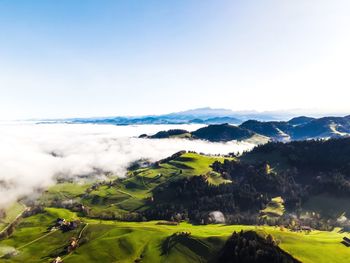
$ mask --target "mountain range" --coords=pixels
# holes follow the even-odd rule
[[[89,118],[72,118],[66,119],[48,120],[51,122],[84,123],[104,124],[121,125],[131,125],[154,124],[215,124],[229,123],[230,124],[240,124],[243,122],[251,119],[261,121],[284,121],[296,116],[300,115],[300,111],[268,111],[264,112],[250,111],[233,111],[229,109],[218,109],[207,107],[195,109],[160,115],[130,116],[95,117]]]
[[[273,141],[287,141],[311,139],[331,138],[346,137],[350,135],[350,116],[340,117],[330,117],[314,118],[301,116],[293,118],[288,121],[267,121],[249,120],[244,122],[238,126],[230,125],[229,123],[219,124],[214,124],[204,127],[192,132],[189,132],[185,130],[177,130],[161,131],[153,135],[148,136],[144,134],[139,137],[158,138],[172,138],[177,137],[184,138],[201,139],[216,142],[220,141],[243,140],[258,135],[266,137]]]

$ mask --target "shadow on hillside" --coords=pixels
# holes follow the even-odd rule
[[[169,163],[177,168],[182,169],[188,169],[193,170],[195,169],[185,164],[175,161],[172,161]]]
[[[175,233],[164,240],[161,246],[161,255],[168,255],[171,251],[171,250],[175,248],[179,248],[179,246],[182,246],[188,249],[198,256],[204,258],[209,258],[211,255],[210,250],[208,245],[201,241],[197,239],[190,236],[189,234]]]

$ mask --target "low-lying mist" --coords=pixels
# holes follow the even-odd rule
[[[251,149],[255,144],[244,142],[214,143],[196,140],[168,139],[140,139],[136,137],[143,133],[152,134],[160,130],[175,128],[181,128],[189,130],[198,129],[199,125],[166,125],[118,126],[107,125],[73,124],[42,124],[15,123],[11,124],[0,124],[0,207],[6,206],[20,197],[31,194],[38,188],[45,188],[55,183],[57,176],[74,179],[86,175],[94,175],[99,176],[105,172],[109,172],[121,177],[125,175],[126,169],[131,162],[143,158],[147,158],[154,161],[164,158],[180,150],[188,150],[213,154],[226,154],[230,152],[239,152]]]

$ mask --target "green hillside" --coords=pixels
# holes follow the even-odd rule
[[[18,202],[16,202],[13,204],[4,211],[5,215],[5,217],[1,218],[0,221],[0,232],[4,230],[9,224],[15,220],[17,216],[21,214],[25,209],[25,207],[21,204]]]
[[[64,209],[55,209],[51,208],[40,214],[23,219],[21,223],[17,228],[16,233],[8,239],[0,241],[0,255],[15,249],[19,254],[8,259],[2,258],[0,262],[48,262],[60,254],[66,263],[72,262],[207,262],[214,260],[227,239],[234,231],[247,230],[253,230],[264,236],[270,233],[279,244],[281,248],[303,262],[309,263],[314,262],[324,263],[333,262],[345,262],[350,256],[350,250],[340,243],[344,235],[336,232],[313,231],[309,234],[293,232],[275,227],[264,227],[233,225],[214,225],[196,226],[185,223],[177,225],[170,225],[162,224],[158,221],[144,222],[120,222],[80,218],[82,224],[75,230],[64,233],[58,230],[51,232],[47,230],[53,223],[57,217],[62,217],[70,220],[78,218],[76,214]],[[64,246],[68,244],[71,237],[77,237],[81,232],[83,228],[80,246],[72,253],[68,254],[64,252]],[[188,236],[180,234],[184,232],[189,233]]]
[[[143,168],[135,169],[128,172],[125,178],[92,184],[80,184],[67,182],[58,184],[52,187],[41,196],[41,200],[45,206],[55,206],[64,207],[66,203],[73,203],[82,204],[89,209],[89,217],[99,217],[120,219],[131,212],[143,211],[148,208],[149,202],[153,195],[152,191],[157,187],[169,182],[204,174],[208,176],[208,184],[219,185],[217,184],[228,183],[231,181],[222,178],[220,174],[213,172],[210,166],[216,161],[222,162],[226,159],[232,160],[232,158],[226,158],[218,156],[208,156],[195,153],[178,153],[173,156],[161,161]]]
[[[235,164],[236,159],[217,156],[208,156],[195,153],[186,153],[180,152],[170,157],[152,164],[143,165],[128,171],[126,177],[113,180],[85,183],[63,182],[53,186],[43,193],[37,203],[38,211],[21,219],[10,237],[0,240],[0,262],[50,262],[59,255],[65,263],[74,262],[215,262],[228,239],[234,231],[254,230],[262,237],[271,235],[280,248],[302,262],[311,263],[346,262],[350,256],[350,249],[341,243],[344,236],[350,237],[349,233],[341,232],[337,228],[333,231],[303,230],[296,228],[292,231],[283,226],[227,225],[218,224],[204,225],[191,225],[188,219],[174,220],[181,222],[159,221],[147,221],[142,215],[151,208],[157,207],[169,201],[170,207],[176,204],[180,206],[193,201],[173,196],[172,185],[178,187],[184,184],[188,192],[214,191],[217,203],[231,191],[235,181],[227,179],[229,174],[218,172],[213,168],[234,169],[243,174],[248,166],[250,173],[257,167],[241,165],[239,161]],[[271,218],[277,220],[288,212],[284,205],[284,197],[275,195],[268,199],[265,206],[261,207],[260,214],[261,219]],[[347,206],[346,199],[332,199],[325,196],[313,196],[303,206],[311,210],[331,208],[332,204],[323,200],[334,202],[342,200],[336,208],[340,214]],[[265,177],[274,180],[280,175],[273,167],[264,164],[255,178]],[[69,222],[74,221],[80,222],[73,230],[65,231],[53,227],[58,218],[63,218]],[[21,205],[15,204],[8,215],[7,220],[21,212]],[[78,241],[79,246],[70,252],[66,249],[74,238]],[[165,196],[163,200],[152,200],[157,196]]]

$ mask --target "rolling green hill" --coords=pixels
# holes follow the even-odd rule
[[[205,140],[213,142],[225,142],[235,140],[243,140],[248,139],[257,134],[247,129],[225,123],[223,124],[214,124],[204,127],[192,132],[189,132],[185,130],[175,130],[161,131],[153,135],[149,136],[145,134],[140,135],[140,138],[163,139],[164,138],[177,138],[198,139]]]
[[[45,206],[71,207],[75,204],[82,204],[89,209],[88,216],[93,217],[115,218],[120,219],[130,212],[139,212],[147,209],[153,196],[154,189],[172,181],[176,181],[185,178],[206,174],[208,178],[208,184],[217,185],[224,183],[228,183],[231,181],[222,178],[220,174],[213,172],[210,166],[216,161],[222,162],[226,159],[232,160],[232,158],[226,158],[218,156],[208,156],[195,153],[178,153],[173,156],[149,166],[142,168],[130,170],[125,178],[121,178],[114,181],[108,181],[100,183],[92,184],[61,183],[54,186],[44,193],[41,200]]]
[[[332,231],[302,230],[294,227],[294,232],[283,226],[231,225],[214,224],[204,225],[190,225],[191,220],[182,215],[180,219],[169,221],[146,221],[147,212],[154,209],[167,213],[161,209],[192,209],[185,204],[199,202],[203,204],[207,202],[215,207],[228,207],[233,203],[240,201],[244,204],[252,197],[257,196],[263,204],[266,198],[265,206],[260,207],[260,217],[267,216],[276,221],[291,209],[285,206],[284,195],[267,194],[261,198],[259,192],[252,193],[245,185],[251,183],[258,191],[261,185],[270,189],[266,182],[277,183],[285,181],[279,181],[280,171],[291,165],[287,157],[283,165],[276,168],[275,164],[271,159],[272,166],[259,164],[265,153],[269,153],[269,147],[277,147],[279,153],[274,157],[278,161],[282,160],[284,145],[272,144],[245,156],[241,159],[181,152],[152,164],[142,165],[129,169],[126,177],[97,182],[63,182],[55,185],[45,191],[33,207],[38,210],[21,219],[10,237],[0,240],[0,262],[50,262],[59,255],[66,263],[73,262],[216,262],[227,241],[233,232],[252,230],[264,237],[270,234],[279,247],[301,262],[311,263],[346,262],[350,256],[350,249],[341,243],[344,236],[350,237],[349,233],[344,232],[337,228]],[[332,199],[325,196],[314,195],[303,206],[311,211],[333,207],[331,202],[343,201],[335,208],[340,214],[347,206],[347,198]],[[81,223],[68,232],[57,229],[52,229],[58,217],[70,221],[77,220]],[[79,246],[71,252],[66,251],[73,237],[77,239]],[[22,211],[20,205],[15,205],[8,218]],[[230,196],[231,191],[236,191],[238,196]],[[170,206],[163,206],[165,201]],[[251,210],[247,217],[253,215]],[[201,191],[206,194],[201,197]],[[156,200],[160,197],[165,199]]]
[[[215,261],[216,257],[228,238],[234,231],[253,230],[263,237],[270,233],[282,249],[300,261],[307,263],[318,262],[318,263],[345,262],[350,256],[350,250],[340,242],[345,235],[335,231],[331,232],[313,231],[309,233],[299,233],[274,227],[231,225],[216,225],[196,226],[185,223],[177,225],[165,225],[158,221],[144,222],[120,222],[80,218],[82,222],[81,226],[75,230],[64,233],[58,230],[50,232],[46,229],[52,225],[57,217],[61,217],[72,220],[77,218],[76,214],[64,209],[56,209],[50,208],[39,214],[23,219],[15,234],[8,239],[0,241],[0,255],[10,251],[17,251],[18,255],[7,258],[2,258],[0,262],[48,262],[60,254],[65,263],[82,262],[206,262]],[[72,253],[68,254],[64,252],[64,247],[68,244],[71,237],[76,237],[82,232],[80,246]]]

